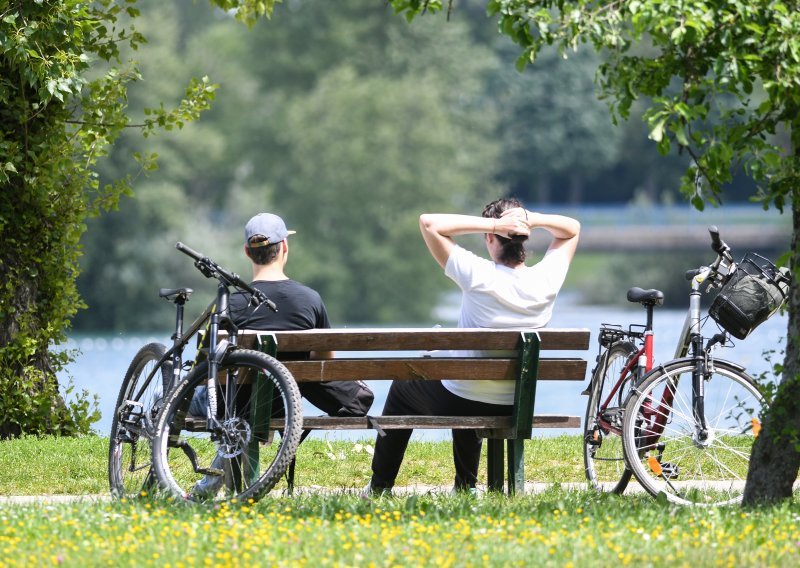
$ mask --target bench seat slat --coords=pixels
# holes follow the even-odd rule
[[[409,428],[428,429],[448,428],[453,429],[511,429],[511,417],[488,416],[470,417],[444,416],[411,416],[387,416],[361,417],[332,417],[324,416],[312,417],[308,416],[304,417],[304,429],[340,430],[371,429],[370,421],[383,429],[405,429]],[[534,427],[541,428],[580,428],[580,418],[576,416],[544,415],[536,415],[534,419]],[[271,426],[278,429],[283,427],[283,419],[272,419]]]
[[[283,362],[298,382],[316,382],[338,380],[411,380],[415,379],[436,380],[449,379],[472,380],[515,380],[518,370],[518,363],[516,359],[415,358],[410,359],[389,358],[385,359],[347,359],[288,361]],[[584,380],[587,363],[583,359],[564,358],[560,359],[544,358],[540,360],[539,380]]]
[[[374,429],[374,424],[385,430],[412,428],[419,429],[465,429],[508,430],[512,427],[511,417],[497,416],[474,416],[470,417],[401,415],[397,416],[345,417],[313,416],[304,417],[303,428],[310,430],[365,430]],[[580,417],[544,414],[534,416],[534,428],[580,428]],[[187,417],[187,428],[194,431],[203,431],[207,428],[205,419]],[[284,418],[275,418],[270,421],[270,426],[278,431],[284,427]]]
[[[240,332],[240,345],[253,349],[256,335],[267,333],[275,335],[281,351],[370,351],[403,350],[419,351],[459,349],[476,350],[516,350],[519,346],[520,330],[483,329],[477,328],[405,328],[401,329],[318,329],[311,330],[263,332],[246,330]],[[542,350],[588,350],[590,332],[585,329],[544,329],[538,329]]]

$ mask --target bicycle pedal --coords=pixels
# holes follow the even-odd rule
[[[211,467],[206,468],[199,468],[195,469],[195,473],[197,473],[216,477],[220,477],[224,475],[224,471],[222,469]]]
[[[588,445],[599,447],[602,443],[602,436],[599,430],[596,429],[591,432],[587,433],[585,438]]]
[[[602,419],[614,426],[621,428],[623,421],[623,413],[624,411],[622,407],[607,407],[601,414]]]
[[[662,476],[667,479],[677,479],[679,476],[679,466],[672,464],[668,462],[664,462],[661,464],[662,472]]]

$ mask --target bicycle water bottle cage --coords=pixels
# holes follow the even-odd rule
[[[627,301],[634,303],[639,303],[643,305],[663,305],[664,295],[662,291],[654,289],[648,289],[646,290],[639,287],[633,287],[627,291]]]

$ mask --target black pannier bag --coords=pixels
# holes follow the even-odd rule
[[[788,296],[789,278],[787,269],[778,270],[771,261],[754,253],[747,253],[734,272],[720,290],[709,309],[710,316],[724,329],[733,336],[739,339],[744,339],[758,326],[774,314],[781,306]]]

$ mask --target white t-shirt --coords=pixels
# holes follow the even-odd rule
[[[463,293],[458,328],[538,328],[546,326],[551,317],[555,300],[567,274],[570,259],[565,251],[560,249],[549,251],[541,261],[534,265],[513,269],[478,256],[456,244],[451,252],[445,267],[445,274],[458,284]],[[446,380],[441,383],[451,392],[463,398],[495,404],[513,404],[514,381]],[[468,351],[452,351],[449,355],[455,357],[468,355]]]

